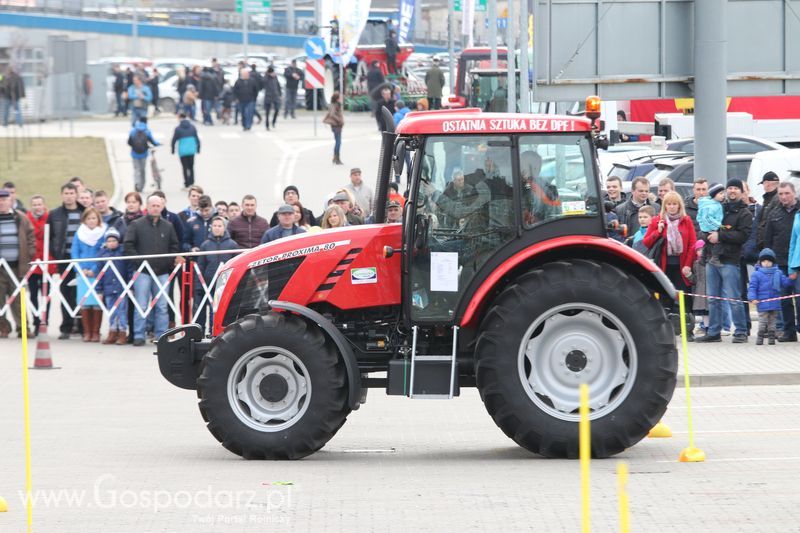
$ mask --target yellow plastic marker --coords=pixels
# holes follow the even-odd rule
[[[648,438],[668,438],[672,437],[672,433],[670,428],[660,420],[650,431],[648,434]]]
[[[28,532],[32,532],[32,485],[31,462],[31,443],[30,420],[29,380],[28,371],[28,355],[27,308],[27,292],[25,287],[22,287],[20,294],[21,313],[22,358],[23,380],[25,444],[26,478],[26,495]]]
[[[629,500],[627,491],[628,475],[628,467],[626,462],[620,462],[617,466],[617,481],[619,506],[620,528],[620,533],[629,533],[630,529],[629,516]]]
[[[8,505],[5,499],[1,497],[0,498],[0,512],[8,512]]]
[[[685,320],[685,301],[683,291],[679,291],[679,307],[681,327],[681,334],[683,358],[684,374],[684,386],[686,393],[686,400],[688,424],[689,446],[681,451],[679,457],[679,462],[701,462],[705,461],[705,453],[694,446],[693,424],[692,419],[688,354],[687,331]]]
[[[590,433],[589,410],[589,390],[587,384],[583,383],[580,385],[579,430],[579,453],[581,468],[582,523],[582,533],[590,533],[590,456],[591,452]]]

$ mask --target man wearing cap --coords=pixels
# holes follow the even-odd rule
[[[391,200],[387,203],[386,216],[386,223],[402,223],[402,209],[399,201],[395,200]]]
[[[359,225],[364,224],[364,219],[353,212],[353,206],[351,202],[350,197],[346,192],[339,192],[332,198],[331,202],[339,206],[345,213],[346,218],[349,225]]]
[[[289,185],[284,189],[283,194],[284,203],[293,206],[299,202],[300,197],[298,188],[293,185]],[[310,224],[314,225],[318,225],[312,211],[304,206],[302,209],[304,214],[303,219],[309,221]],[[279,225],[277,209],[273,214],[269,223],[271,228]]]
[[[753,222],[753,218],[744,201],[744,185],[740,179],[730,179],[727,183],[726,195],[728,200],[723,204],[724,213],[722,223],[718,231],[701,232],[700,237],[709,244],[720,244],[718,254],[710,258],[706,267],[706,295],[738,300],[742,298],[740,275],[740,262],[743,246],[751,234]],[[706,336],[696,338],[696,342],[720,342],[722,325],[722,304],[720,300],[709,299],[709,326]],[[735,328],[732,343],[746,343],[748,333],[745,304],[731,302],[732,319]]]
[[[373,192],[370,187],[363,183],[361,168],[351,168],[350,175],[350,183],[344,187],[352,193],[357,205],[360,209],[361,213],[365,216],[369,215],[372,211],[373,199]]]
[[[766,209],[762,210],[762,217],[767,219],[764,240],[764,245],[774,251],[776,258],[776,265],[784,274],[789,275],[789,254],[793,225],[797,214],[800,210],[800,203],[797,199],[794,185],[790,182],[780,183],[777,192],[778,202],[767,217],[763,216]],[[778,342],[797,342],[797,332],[800,328],[800,299],[783,299],[781,303],[781,312],[778,316],[778,327],[782,332]]]
[[[277,209],[278,225],[270,228],[264,233],[261,240],[261,244],[263,244],[294,235],[305,233],[304,229],[297,226],[294,220],[295,216],[294,208],[288,204],[284,204]]]
[[[779,205],[778,190],[780,179],[776,173],[769,171],[763,175],[761,182],[758,183],[763,186],[764,192],[762,196],[762,210],[756,222],[757,229],[756,244],[757,251],[765,248],[765,234],[767,224],[773,210]]]
[[[0,189],[0,256],[18,279],[22,280],[30,267],[29,263],[36,251],[36,245],[33,227],[27,217],[21,213],[13,209],[11,195],[6,189]],[[5,267],[0,269],[0,306],[4,305],[16,289],[16,283]],[[18,296],[11,305],[11,311],[17,328],[18,336],[21,336],[21,321],[20,300]],[[12,330],[10,324],[5,316],[0,316],[0,338],[7,338]]]

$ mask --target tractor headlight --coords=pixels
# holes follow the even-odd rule
[[[215,287],[213,300],[212,307],[214,313],[216,313],[220,302],[221,297],[232,272],[231,268],[220,273],[217,280]]]

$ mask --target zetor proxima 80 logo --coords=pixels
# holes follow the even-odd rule
[[[527,132],[532,131],[561,132],[575,131],[575,124],[573,120],[565,119],[537,118],[513,118],[491,119],[474,118],[472,119],[446,120],[442,122],[442,129],[444,133],[467,132],[515,131]]]
[[[310,246],[290,251],[260,259],[252,262],[248,264],[248,270],[262,265],[284,260],[300,256],[311,255],[316,253],[329,251],[334,249],[337,247],[350,244],[350,240],[346,240],[340,241]]]

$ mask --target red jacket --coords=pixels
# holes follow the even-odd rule
[[[49,212],[45,211],[44,215],[37,220],[29,210],[27,216],[34,230],[36,252],[35,253],[34,260],[43,260],[45,227],[47,224]],[[50,264],[46,267],[50,274],[54,274],[56,271],[56,265]],[[32,268],[33,274],[41,274],[42,272],[41,267]],[[51,256],[49,259],[53,259]]]
[[[683,242],[683,250],[680,257],[680,264],[681,270],[685,267],[692,267],[695,255],[694,246],[697,240],[693,222],[689,216],[684,216],[679,222],[678,228]],[[660,215],[656,215],[652,220],[643,239],[643,243],[647,248],[651,248],[660,236],[666,237],[666,222],[661,234],[658,233],[658,224],[661,219]],[[662,255],[659,261],[658,266],[662,271],[666,271],[667,255],[668,248],[665,241],[662,251]],[[681,271],[681,276],[687,285],[692,284]]]

